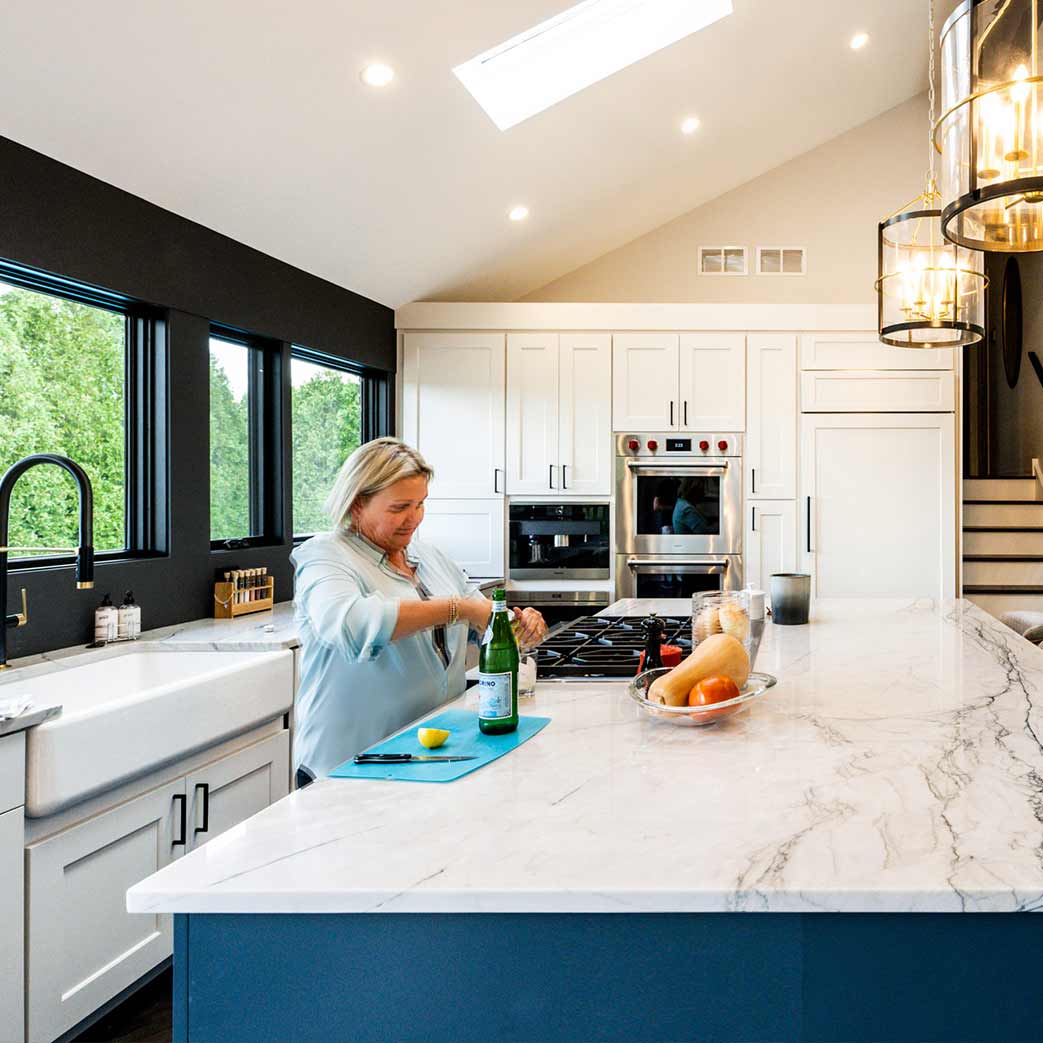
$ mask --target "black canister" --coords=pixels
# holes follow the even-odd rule
[[[771,610],[773,623],[783,625],[801,625],[809,623],[810,593],[810,574],[773,574],[770,578]]]

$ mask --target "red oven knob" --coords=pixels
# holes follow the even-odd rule
[[[639,441],[635,439],[630,439],[628,442],[628,447],[631,451],[635,451],[639,449],[640,445]]]
[[[728,449],[728,445],[727,441],[723,440],[718,442],[718,449],[723,452]]]
[[[710,443],[706,440],[699,441],[699,448],[704,452],[708,451],[710,447]]]
[[[649,440],[647,443],[647,448],[652,451],[657,450],[658,446],[658,442],[655,440]]]

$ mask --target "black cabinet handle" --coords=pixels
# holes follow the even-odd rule
[[[687,415],[687,400],[683,400],[683,423],[686,428],[688,424]]]
[[[753,468],[751,474],[752,472],[752,493],[756,494],[756,470],[757,469]]]
[[[185,794],[175,794],[172,799],[176,802],[180,801],[179,825],[180,823],[180,838],[174,838],[171,846],[186,845],[187,819],[187,799]]]
[[[550,463],[549,468],[549,488],[554,489],[553,479],[553,475],[554,465]]]
[[[195,788],[197,794],[202,790],[203,808],[203,822],[202,826],[195,829],[195,834],[207,832],[209,827],[209,784],[203,783],[198,783]]]
[[[751,522],[751,527],[752,531],[756,532],[756,507],[754,506],[752,507]]]
[[[669,422],[672,427],[674,423],[674,403],[672,399],[670,402],[670,418]]]
[[[812,526],[811,515],[811,503],[812,499],[810,495],[806,499],[807,506],[806,513],[807,514],[806,521],[807,529],[806,544],[808,553],[812,552],[811,539]]]
[[[563,490],[567,489],[567,480],[566,482],[567,475],[566,471],[567,465],[562,464],[562,488]]]
[[[498,477],[500,473],[500,468],[494,468],[494,493],[502,493],[498,486]]]

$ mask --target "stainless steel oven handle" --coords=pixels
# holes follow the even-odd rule
[[[672,560],[627,559],[626,564],[629,569],[636,572],[644,569],[667,568],[679,574],[709,574],[718,569],[726,570],[729,562],[723,561],[695,563],[682,563]]]
[[[728,460],[717,464],[709,464],[674,462],[664,460],[653,463],[649,461],[630,460],[626,461],[628,469],[635,471],[664,472],[664,469],[673,472],[681,471],[686,472],[713,474],[725,473],[729,465]]]

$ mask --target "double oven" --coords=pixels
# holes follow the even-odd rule
[[[706,590],[739,590],[743,584],[742,555],[742,435],[734,433],[683,433],[674,432],[618,435],[616,443],[615,584],[617,597],[665,598],[684,597]]]

